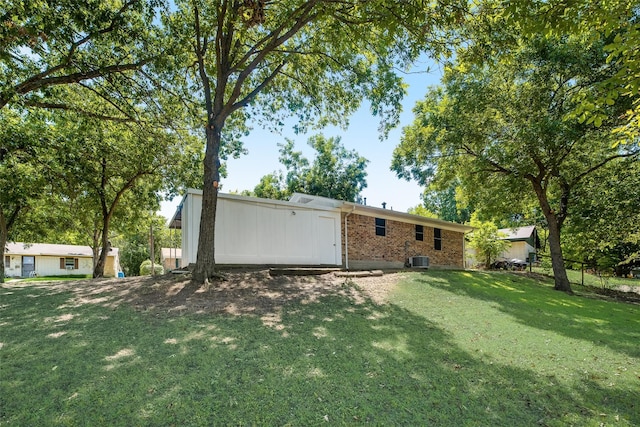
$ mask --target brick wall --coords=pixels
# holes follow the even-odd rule
[[[434,250],[434,227],[423,226],[423,241],[416,240],[416,224],[386,219],[386,236],[376,236],[375,217],[353,214],[347,217],[348,239],[345,239],[344,221],[346,214],[342,213],[342,247],[343,265],[345,261],[345,244],[348,240],[349,251],[348,255],[350,268],[381,268],[388,267],[397,268],[402,267],[407,259],[412,256],[428,256],[430,260],[430,266],[435,266],[455,268],[463,268],[463,245],[464,233],[441,229],[442,245],[440,250]]]

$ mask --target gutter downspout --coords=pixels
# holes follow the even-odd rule
[[[345,267],[347,271],[349,270],[349,266],[348,247],[348,226],[347,219],[350,215],[354,213],[356,206],[354,205],[350,213],[349,211],[345,216],[344,222],[345,230]]]

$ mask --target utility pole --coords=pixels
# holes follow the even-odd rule
[[[154,239],[153,228],[153,224],[151,224],[150,227],[150,248],[151,268],[151,275],[154,276],[155,274],[155,264],[154,257],[155,259],[154,250]]]

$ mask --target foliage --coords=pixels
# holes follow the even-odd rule
[[[428,210],[427,209],[424,205],[417,205],[417,206],[409,208],[406,212],[413,215],[417,215],[429,218],[438,218],[438,215]]]
[[[427,210],[435,213],[437,218],[448,221],[463,224],[469,222],[471,218],[472,208],[466,206],[459,200],[460,198],[457,194],[459,192],[457,183],[453,183],[446,188],[442,189],[437,189],[429,186],[422,194],[422,198],[424,205]]]
[[[567,257],[587,261],[589,267],[611,274],[623,275],[629,273],[630,266],[629,262],[640,250],[640,211],[638,203],[640,199],[640,162],[636,159],[629,159],[609,165],[594,173],[576,193],[572,201],[572,214],[567,223],[566,232]]]
[[[580,120],[598,126],[614,117],[610,106],[616,103],[626,104],[623,114],[624,120],[611,130],[618,143],[640,144],[640,81],[638,77],[640,70],[640,53],[637,47],[640,43],[640,19],[637,2],[621,1],[617,0],[598,2],[583,0],[568,2],[548,2],[521,0],[517,1],[499,2],[495,9],[486,8],[498,12],[493,16],[499,19],[504,17],[507,25],[520,27],[528,36],[542,34],[559,36],[576,35],[586,38],[587,43],[604,42],[604,48],[607,53],[607,63],[616,65],[617,72],[610,75],[599,84],[603,90],[597,92],[580,94],[580,102],[576,103],[568,113],[568,117],[576,117]]]
[[[81,2],[59,0],[41,1],[10,0],[4,3],[0,18],[0,109],[10,106],[22,106],[48,109],[73,111],[97,118],[135,119],[136,107],[127,95],[135,91],[142,95],[150,85],[136,80],[133,72],[146,67],[150,69],[162,58],[164,50],[160,32],[155,27],[158,2],[134,0],[120,2],[107,2],[99,0],[89,0]],[[97,96],[110,100],[96,109],[84,103],[85,97]]]
[[[480,221],[475,214],[471,216],[471,221],[470,225],[476,229],[470,234],[470,247],[474,248],[478,257],[484,264],[485,268],[489,268],[494,260],[501,254],[509,248],[510,242],[503,239],[507,236],[499,232],[497,226],[491,222]]]
[[[152,275],[152,264],[151,260],[147,259],[140,264],[139,268],[139,272],[141,276],[148,275]],[[158,275],[164,274],[164,269],[162,265],[156,262],[153,265],[153,274]]]
[[[255,188],[253,193],[258,197],[272,198],[285,200],[296,192],[354,202],[359,198],[360,193],[366,186],[366,166],[369,161],[359,155],[355,150],[347,151],[341,143],[339,137],[333,138],[326,138],[322,135],[317,135],[309,139],[308,144],[317,152],[312,163],[303,156],[302,152],[294,151],[294,142],[289,140],[284,144],[280,144],[280,161],[286,168],[286,176],[281,172],[277,172],[264,176]]]
[[[624,426],[640,425],[638,380],[640,315],[637,305],[553,293],[551,281],[539,282],[514,273],[434,272],[405,274],[386,305],[331,294],[316,301],[286,300],[276,318],[261,319],[254,309],[249,314],[198,314],[158,309],[134,310],[122,302],[134,295],[93,283],[80,287],[50,283],[1,287],[3,330],[0,389],[3,424],[15,425],[85,424],[96,425],[211,425],[223,421],[240,425],[396,424],[413,425],[599,425],[603,423]]]
[[[548,226],[550,250],[558,289],[571,292],[562,260],[561,229],[568,215],[573,192],[585,183],[588,176],[607,164],[625,157],[636,157],[639,151],[629,147],[613,149],[608,130],[620,123],[612,118],[598,128],[565,116],[579,101],[581,92],[596,93],[599,89],[598,84],[617,70],[606,62],[606,55],[599,44],[585,45],[584,39],[540,37],[529,39],[519,38],[515,30],[503,28],[488,36],[495,37],[504,33],[514,39],[480,64],[467,56],[475,46],[460,50],[455,63],[446,68],[442,88],[432,89],[415,108],[416,118],[413,125],[405,128],[402,141],[394,153],[393,167],[400,177],[413,177],[425,185],[433,180],[440,185],[459,179],[465,196],[483,217],[487,217],[525,212],[535,201]],[[612,113],[619,107],[611,105]]]
[[[215,222],[218,191],[220,184],[221,151],[230,140],[228,129],[245,129],[249,119],[260,124],[281,128],[285,118],[296,117],[296,131],[330,124],[345,125],[349,114],[357,109],[364,98],[370,100],[372,113],[381,118],[380,127],[382,136],[397,122],[405,88],[395,69],[407,69],[411,62],[419,57],[423,48],[428,45],[437,53],[443,51],[452,27],[462,20],[467,2],[436,2],[426,9],[423,1],[390,2],[386,0],[312,1],[285,0],[267,3],[260,1],[244,2],[224,0],[216,3],[184,0],[176,2],[177,10],[165,19],[176,52],[175,61],[187,69],[185,85],[198,97],[197,104],[204,108],[199,117],[206,132],[202,209],[194,280],[202,282],[215,276]]]
[[[36,221],[23,221],[31,206],[35,200],[40,200],[52,191],[51,180],[38,162],[48,162],[45,149],[52,139],[51,127],[47,122],[46,115],[30,114],[6,108],[0,111],[0,165],[0,231],[0,255],[4,260],[4,250],[8,241],[15,241],[25,237],[32,237],[31,233],[37,226]],[[4,263],[0,263],[0,284],[4,279]]]

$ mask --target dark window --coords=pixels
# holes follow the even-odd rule
[[[381,218],[375,218],[375,231],[377,236],[386,236],[386,220]]]
[[[437,250],[441,250],[442,248],[442,242],[441,229],[437,228],[434,228],[434,249]]]
[[[424,233],[423,226],[421,225],[415,225],[415,233],[416,237],[415,237],[417,241],[423,241],[424,239]]]
[[[5,269],[9,269],[10,267],[10,256],[5,256],[4,261],[4,265]]]

